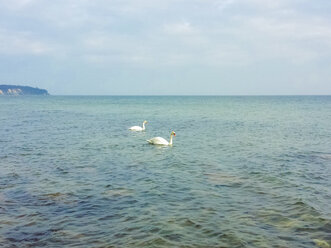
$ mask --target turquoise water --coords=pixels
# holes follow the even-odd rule
[[[99,97],[0,97],[0,247],[232,247],[331,247],[331,97]],[[156,147],[148,144],[146,140],[155,136],[161,136],[168,139],[172,130],[176,132],[173,147]],[[142,124],[143,119],[148,121],[146,132],[136,133],[128,132],[128,127]]]

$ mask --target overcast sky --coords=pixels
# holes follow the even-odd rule
[[[156,94],[199,95],[326,94],[331,94],[331,0],[154,0],[0,0],[0,84],[17,84],[35,86],[48,89],[51,94],[116,95],[152,95]]]

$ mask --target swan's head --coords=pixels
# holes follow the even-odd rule
[[[142,123],[147,124],[148,122],[146,120]]]
[[[171,135],[176,136],[176,133],[173,131],[172,130]]]

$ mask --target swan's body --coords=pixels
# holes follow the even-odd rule
[[[129,130],[134,131],[144,131],[145,129],[145,125],[147,122],[148,121],[144,121],[142,125],[142,127],[138,126],[133,126],[129,128]]]
[[[158,145],[171,146],[172,144],[172,142],[173,136],[177,136],[176,135],[174,131],[172,131],[170,136],[170,140],[169,142],[163,138],[161,137],[155,137],[149,140],[147,140],[147,142],[154,145]]]

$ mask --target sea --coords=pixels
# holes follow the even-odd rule
[[[15,247],[168,247],[196,248],[277,247],[290,248],[331,247],[331,96],[30,96],[10,97],[2,96],[0,100],[0,247],[8,248]],[[172,146],[162,147],[148,144],[147,139],[158,136],[169,140],[171,131],[176,131]],[[141,126],[144,120],[149,121],[144,132],[132,132],[127,129],[135,125]]]

